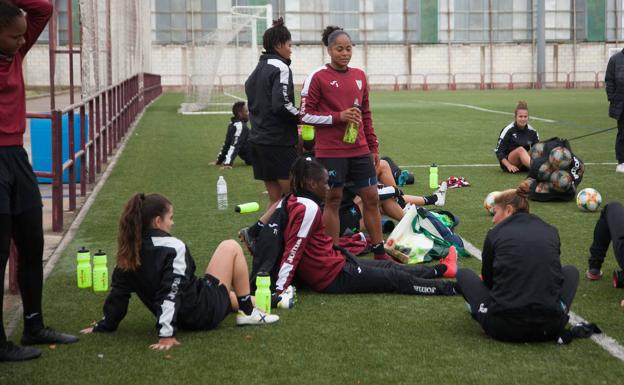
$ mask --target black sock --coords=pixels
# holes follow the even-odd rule
[[[383,242],[379,242],[381,243],[374,244],[372,247],[372,250],[375,256],[376,255],[381,255],[385,254],[385,251]]]
[[[25,314],[24,317],[24,333],[33,333],[38,331],[44,327],[43,322],[42,314],[38,312],[39,313]]]
[[[438,196],[434,194],[426,197],[423,197],[424,201],[424,205],[431,205],[436,203],[438,199]]]
[[[435,277],[442,277],[443,275],[447,270],[447,266],[442,264],[438,264],[433,267],[435,273]]]
[[[251,299],[251,295],[247,294],[248,295],[237,297],[239,305],[239,309],[245,313],[247,315],[251,315],[251,314],[253,310],[253,304]]]
[[[260,221],[258,220],[257,222],[248,229],[248,233],[250,236],[255,238],[258,237],[259,233],[264,226],[264,224]]]

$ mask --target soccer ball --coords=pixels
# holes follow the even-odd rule
[[[544,147],[545,147],[543,142],[538,142],[531,147],[530,152],[530,156],[532,160],[534,160],[543,156],[544,151]]]
[[[537,174],[537,179],[541,181],[548,181],[553,171],[552,167],[551,169],[551,164],[547,162],[543,162],[538,169]]]
[[[572,175],[568,172],[563,170],[557,170],[552,173],[550,177],[550,181],[552,189],[560,192],[564,192],[569,190],[573,183],[573,179]]]
[[[554,169],[565,169],[571,165],[572,159],[572,155],[569,149],[565,147],[561,146],[557,146],[552,149],[549,155],[549,161]]]
[[[501,193],[498,191],[493,191],[487,195],[484,201],[484,207],[486,210],[490,215],[494,215],[494,208],[495,204],[494,202],[495,198]]]
[[[578,207],[582,210],[587,211],[596,211],[600,207],[602,199],[600,193],[596,190],[592,188],[584,188],[577,194],[576,199],[576,203]]]

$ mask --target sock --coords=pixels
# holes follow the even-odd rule
[[[381,255],[385,254],[385,251],[383,242],[381,242],[376,244],[375,244],[372,246],[372,250],[375,255]]]
[[[239,305],[239,309],[245,313],[247,315],[251,315],[251,314],[253,310],[253,304],[251,299],[251,295],[248,294],[244,296],[238,296],[237,298]]]
[[[435,277],[442,277],[443,275],[447,270],[447,266],[442,264],[438,264],[433,267]]]
[[[43,321],[42,314],[38,312],[30,314],[24,314],[24,333],[33,333],[38,331],[43,328]]]
[[[258,237],[259,233],[264,226],[264,224],[260,221],[258,220],[257,222],[248,229],[248,233],[250,236],[255,238]]]
[[[423,197],[424,201],[425,201],[424,205],[432,205],[436,203],[438,199],[437,195],[433,194],[435,195],[426,196],[428,197]]]

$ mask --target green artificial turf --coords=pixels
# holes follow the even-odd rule
[[[282,318],[277,326],[237,328],[231,315],[214,332],[179,332],[182,345],[167,352],[150,351],[147,346],[157,340],[154,318],[135,297],[117,333],[83,336],[79,344],[44,349],[43,358],[31,362],[0,364],[0,384],[198,384],[388,384],[617,384],[624,376],[624,365],[590,340],[578,340],[569,345],[500,343],[486,337],[466,311],[461,297],[427,297],[396,295],[323,295],[300,289],[296,308],[276,311]],[[216,210],[216,180],[220,174],[227,179],[230,205],[251,201],[266,202],[263,185],[253,179],[251,169],[238,160],[233,170],[225,171],[209,166],[223,142],[228,116],[181,116],[176,114],[182,95],[165,93],[146,113],[75,237],[46,282],[44,300],[46,323],[60,330],[74,333],[100,317],[105,295],[75,288],[75,252],[81,246],[108,251],[110,268],[114,265],[117,220],[124,204],[134,191],[159,192],[169,197],[175,205],[175,234],[186,242],[194,257],[200,274],[220,240],[235,237],[238,229],[254,222],[258,215]],[[505,174],[497,167],[464,167],[460,165],[496,164],[494,149],[499,132],[513,117],[445,104],[454,103],[473,105],[491,110],[512,111],[518,99],[528,100],[531,115],[556,121],[552,123],[532,120],[542,139],[554,136],[569,138],[616,125],[608,116],[604,90],[516,90],[512,91],[403,92],[374,92],[370,100],[382,155],[390,155],[398,164],[412,166],[440,165],[440,177],[465,176],[473,187],[448,191],[446,207],[460,218],[459,234],[480,248],[492,221],[481,205],[488,192],[516,186],[523,176]],[[531,203],[532,211],[560,230],[563,263],[576,265],[583,274],[594,224],[600,213],[583,213],[570,203]],[[613,289],[608,278],[595,283],[582,279],[572,310],[601,327],[609,335],[624,343],[622,291]],[[588,165],[581,187],[594,187],[602,193],[603,201],[624,200],[624,176],[614,173],[615,165]],[[614,131],[571,142],[574,153],[587,163],[614,162]],[[405,187],[406,194],[429,194],[427,167],[410,167],[416,177],[416,184]],[[608,275],[617,267],[611,250],[603,269]],[[480,270],[480,262],[473,258],[460,260],[460,265]],[[10,338],[18,341],[21,325]]]

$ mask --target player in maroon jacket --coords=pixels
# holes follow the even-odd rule
[[[363,216],[373,244],[373,250],[376,259],[392,259],[385,254],[382,235],[376,172],[375,168],[379,162],[378,142],[373,128],[371,112],[369,106],[368,87],[366,75],[362,70],[348,66],[352,53],[352,44],[350,36],[340,27],[330,26],[324,30],[322,40],[331,58],[331,62],[312,73],[306,80],[301,93],[302,97],[300,113],[302,122],[317,127],[315,149],[317,159],[328,170],[330,190],[325,201],[325,208],[323,218],[327,234],[332,237],[334,243],[338,244],[339,234],[339,211],[344,187],[348,186],[358,191],[358,195],[362,198],[364,211]],[[357,137],[353,143],[345,139],[345,131],[349,122],[354,123],[358,127]]]

